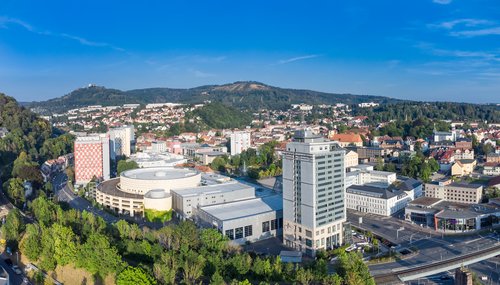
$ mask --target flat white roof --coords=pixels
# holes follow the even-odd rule
[[[221,221],[226,221],[253,216],[274,211],[278,211],[283,209],[283,199],[281,195],[273,195],[264,197],[238,201],[224,204],[213,205],[200,207],[200,211],[204,211],[215,218]]]
[[[145,180],[172,180],[190,177],[200,174],[197,171],[183,168],[163,167],[153,167],[151,168],[142,168],[125,171],[121,173],[121,176],[134,179]]]
[[[253,189],[253,187],[234,181],[230,182],[224,183],[202,186],[196,187],[171,190],[171,191],[182,197],[199,196],[197,195],[203,194],[222,193],[235,191],[249,189]]]

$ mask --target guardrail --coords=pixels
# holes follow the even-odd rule
[[[495,246],[484,249],[445,260],[431,263],[419,266],[419,265],[404,269],[377,275],[374,276],[376,284],[384,284],[388,285],[393,284],[402,284],[402,282],[432,275],[445,271],[458,268],[464,265],[469,265],[483,260],[488,259],[500,254],[500,244],[496,244]]]

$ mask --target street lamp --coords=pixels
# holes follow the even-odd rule
[[[397,236],[396,235],[396,240],[399,239],[399,231],[405,230],[404,229],[404,227],[400,227],[400,228],[396,230]]]
[[[412,239],[413,235],[417,234],[418,233],[414,233],[410,235],[410,246],[412,243]]]

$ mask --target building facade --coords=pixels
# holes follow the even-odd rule
[[[239,154],[243,151],[248,149],[251,145],[251,133],[249,132],[243,132],[237,131],[239,132],[234,132],[230,134],[230,136],[231,150],[230,148],[231,155],[235,155]]]
[[[122,127],[110,129],[108,133],[110,138],[110,148],[111,154],[110,152],[111,159],[115,160],[117,156],[125,155],[127,158],[131,155],[135,138],[134,130],[134,126],[122,126]]]
[[[358,155],[355,151],[351,150],[348,150],[345,156],[344,163],[344,165],[346,169],[347,170],[358,165]]]
[[[283,222],[282,197],[278,195],[243,200],[217,205],[202,206],[197,210],[196,219],[198,224],[207,227],[216,228],[233,242],[239,244],[244,244],[248,242],[253,242],[273,237],[279,236],[282,232]]]
[[[439,181],[425,184],[425,197],[436,198],[442,199],[446,201],[468,204],[478,203],[482,200],[483,187],[482,185],[470,184],[464,184],[454,183],[449,180]]]
[[[86,184],[95,177],[99,179],[103,179],[105,180],[110,178],[110,160],[109,137],[103,134],[98,135],[82,136],[76,138],[74,145],[75,175],[75,184]]]
[[[343,224],[346,220],[346,211],[344,202],[345,190],[344,182],[345,176],[344,160],[345,150],[339,147],[337,143],[328,140],[322,137],[316,136],[309,130],[296,131],[293,142],[288,143],[283,154],[283,213],[284,217],[283,232],[283,241],[287,246],[314,256],[317,250],[332,248],[343,243]]]

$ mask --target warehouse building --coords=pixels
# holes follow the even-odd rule
[[[197,223],[204,227],[215,228],[237,244],[243,244],[247,242],[253,242],[277,236],[282,234],[283,224],[283,200],[281,195],[274,195],[259,198],[255,198],[217,205],[202,206],[197,209],[196,218]]]

